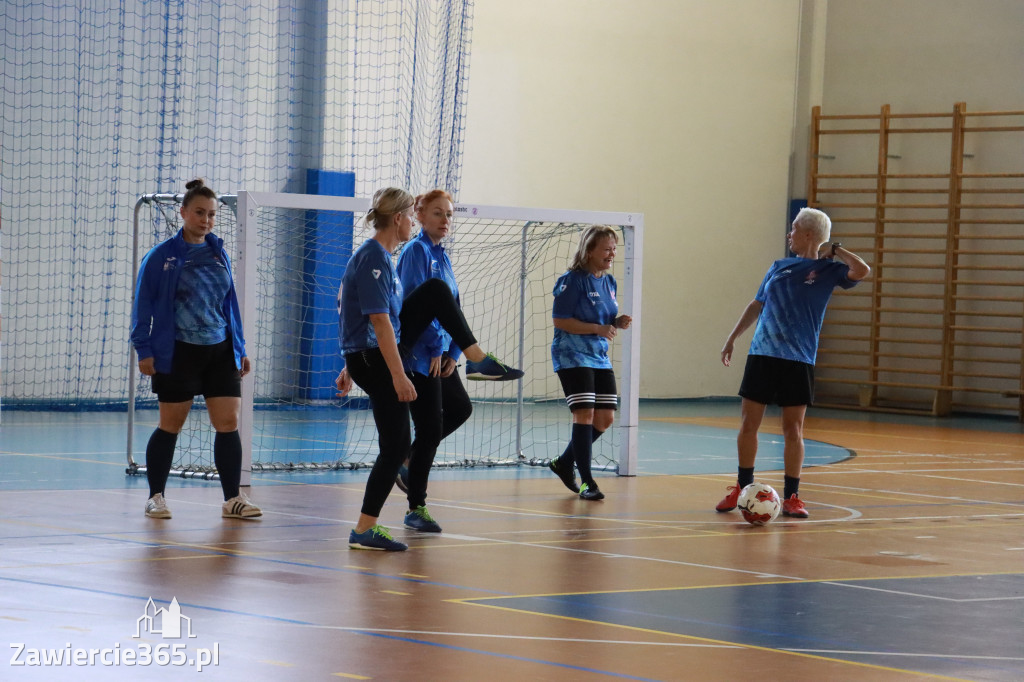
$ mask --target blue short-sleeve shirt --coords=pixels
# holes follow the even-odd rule
[[[402,285],[396,273],[390,253],[376,239],[368,239],[352,256],[343,275],[338,297],[340,346],[342,355],[379,347],[374,328],[369,319],[370,314],[387,313],[395,332],[396,340],[400,340],[400,327],[399,316],[403,294]]]
[[[766,274],[754,298],[763,304],[748,354],[766,356],[802,362],[811,365],[815,363],[820,332],[826,308],[836,286],[849,289],[858,283],[848,278],[849,266],[839,261],[828,259],[812,259],[793,257],[776,260]]]
[[[552,317],[556,319],[574,318],[583,322],[604,325],[613,324],[618,312],[616,279],[608,273],[598,278],[586,270],[570,270],[559,277],[553,290],[554,300]],[[584,367],[599,369],[611,369],[612,365],[608,353],[608,340],[598,334],[574,334],[555,328],[551,350],[554,370]]]

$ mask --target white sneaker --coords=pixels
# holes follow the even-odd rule
[[[146,517],[162,519],[170,519],[172,515],[166,504],[165,500],[162,493],[158,493],[147,500],[145,508]]]
[[[262,516],[262,510],[250,501],[244,493],[240,493],[239,495],[224,502],[222,508],[222,518],[252,518]]]

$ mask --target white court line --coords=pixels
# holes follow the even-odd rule
[[[961,477],[943,476],[932,474],[928,474],[911,471],[907,473],[917,476],[934,479],[990,485],[1001,485],[1015,487],[1024,487],[1024,483],[1016,483],[1003,481],[981,480],[970,478]],[[1003,469],[986,469],[979,471],[973,470],[974,473],[983,473],[991,471],[999,471]],[[1015,472],[1021,469],[1014,469]]]
[[[889,652],[846,650],[780,648],[781,651],[789,651],[797,653],[854,655],[879,656],[920,657],[926,658],[983,660],[994,661],[1024,661],[1024,658],[1018,657],[986,656],[971,655],[939,654],[903,652]]]
[[[736,520],[711,521],[707,520],[685,520],[647,519],[604,517],[579,514],[571,517],[622,525],[643,524],[657,530],[692,528],[696,526],[747,526],[746,521]],[[516,511],[505,509],[483,509],[470,506],[436,503],[432,503],[431,507],[440,507],[467,511],[529,517],[535,517],[557,519],[569,518],[566,514]],[[830,507],[846,511],[847,517],[828,519],[800,519],[797,523],[806,524],[853,520],[862,517],[862,513],[851,508],[814,502],[815,506]],[[551,528],[543,531],[511,531],[507,533],[551,532]],[[790,523],[787,521],[781,520],[776,523]],[[594,529],[586,529],[587,533]]]
[[[880,592],[902,596],[941,601],[959,603],[966,603],[991,601],[995,602],[1004,601],[1024,600],[1024,596],[991,597],[989,598],[952,598],[948,597],[882,588],[836,581],[822,581],[821,584]]]
[[[1024,514],[1024,505],[1013,502],[1000,502],[989,500],[983,500],[945,495],[922,493],[904,490],[892,490],[839,485],[816,482],[804,484],[811,489],[824,489],[851,492],[859,492],[883,495],[892,495],[908,497],[915,497],[946,502],[951,501],[978,504],[983,504],[1007,506],[1021,508]],[[880,471],[874,472],[865,469],[864,473],[895,474],[900,474],[904,472],[884,472]]]
[[[583,554],[618,559],[627,559],[714,570],[755,576],[761,578],[768,578],[799,581],[803,579],[783,575],[689,562],[675,560],[583,549],[546,544],[526,542],[444,533],[444,537],[474,542],[494,543]]]
[[[620,640],[610,640],[518,635],[437,631],[408,630],[310,624],[295,624],[297,627],[324,630],[355,632],[369,632],[389,634],[452,637],[462,637],[509,640],[544,641],[572,643],[613,644],[678,647],[724,649],[738,649],[747,648],[738,645],[679,642],[663,642]]]

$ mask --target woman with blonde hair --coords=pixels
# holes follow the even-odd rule
[[[368,394],[377,429],[380,452],[370,473],[358,522],[350,534],[350,548],[404,551],[408,546],[395,540],[386,528],[377,523],[383,505],[394,484],[400,467],[409,454],[411,442],[409,404],[417,398],[417,392],[404,364],[424,330],[436,319],[463,351],[472,365],[472,370],[484,377],[497,380],[519,371],[506,366],[480,348],[447,284],[439,279],[429,279],[406,296],[392,260],[392,253],[411,236],[415,198],[403,189],[387,188],[376,193],[366,219],[376,232],[352,256],[343,275],[338,299],[340,343],[346,364],[336,381],[340,396],[346,395],[354,382]]]
[[[618,315],[617,283],[609,272],[616,254],[618,236],[614,227],[594,224],[582,233],[577,251],[568,271],[559,277],[554,288],[553,322],[555,329],[551,349],[554,368],[562,385],[572,417],[572,432],[569,444],[561,456],[549,462],[549,467],[562,481],[565,486],[585,500],[599,500],[604,498],[591,473],[592,444],[611,426],[618,401],[615,378],[608,352],[610,342],[620,329],[628,329],[632,320],[631,315]],[[576,486],[573,464],[580,473],[581,485]]]

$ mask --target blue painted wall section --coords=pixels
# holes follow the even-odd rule
[[[351,254],[354,218],[352,212],[332,212],[312,210],[306,212],[305,252],[303,256],[304,291],[302,300],[299,381],[300,397],[313,400],[329,400],[335,397],[334,381],[341,366],[338,341],[338,326],[336,300],[341,278]],[[349,172],[307,169],[306,190],[307,194],[353,197],[355,188],[355,173]]]

